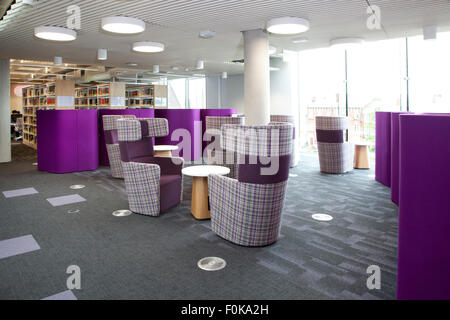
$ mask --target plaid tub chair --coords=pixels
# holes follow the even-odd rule
[[[291,168],[295,167],[298,165],[299,161],[299,156],[297,135],[299,131],[296,125],[295,117],[291,115],[271,115],[270,118],[270,124],[279,123],[290,123],[294,126],[293,139],[293,150],[291,160]]]
[[[135,115],[106,115],[102,117],[103,122],[103,126],[104,134],[111,172],[112,177],[117,178],[123,178],[123,170],[121,161],[120,157],[120,153],[118,141],[117,122],[120,119],[135,119]]]
[[[118,136],[120,152],[124,175],[126,191],[128,196],[130,210],[136,213],[152,216],[158,216],[163,212],[174,206],[178,205],[182,199],[182,187],[183,179],[181,171],[183,167],[184,162],[182,158],[172,158],[154,157],[153,137],[160,137],[167,136],[169,132],[167,119],[153,118],[151,119],[127,120],[123,119],[118,121]]]
[[[270,245],[278,239],[282,211],[284,204],[292,150],[292,142],[293,126],[289,124],[275,124],[268,126],[254,126],[226,125],[222,127],[222,146],[224,150],[238,153],[238,175],[237,179],[212,174],[208,178],[212,231],[221,237],[238,245],[254,247]]]
[[[210,116],[206,116],[206,129],[205,138],[212,142],[205,148],[206,154],[207,164],[214,165],[221,165],[229,168],[230,172],[228,176],[233,178],[237,178],[237,165],[236,167],[237,160],[236,153],[232,152],[225,153],[220,144],[221,130],[222,126],[228,124],[239,124],[243,125],[245,121],[245,117],[230,117]]]
[[[354,143],[345,142],[344,131],[349,128],[350,122],[347,117],[332,117],[318,116],[316,119],[316,133],[320,166],[321,172],[335,174],[344,173],[353,170],[354,160]]]

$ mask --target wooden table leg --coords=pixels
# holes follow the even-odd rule
[[[192,197],[191,208],[191,212],[194,217],[199,220],[210,219],[210,215],[208,195],[208,182],[207,177],[193,177]]]
[[[155,151],[155,155],[153,156],[158,157],[167,157],[171,158],[172,156],[172,152],[170,151]]]
[[[356,145],[355,147],[355,151],[354,168],[357,169],[370,169],[369,159],[369,155],[368,146],[364,145]]]

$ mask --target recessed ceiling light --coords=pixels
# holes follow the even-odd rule
[[[280,17],[282,18],[277,18],[267,21],[267,31],[274,34],[281,34],[285,35],[292,34],[296,34],[304,32],[308,30],[310,26],[310,24],[308,20],[302,18],[292,17]]]
[[[133,44],[133,51],[139,52],[150,53],[163,52],[165,47],[164,44],[156,42],[149,42],[145,41],[143,42],[137,42]]]
[[[61,66],[63,64],[63,60],[62,57],[57,56],[55,57],[54,58],[54,65],[57,66]]]
[[[308,42],[308,38],[306,37],[296,37],[298,38],[293,38],[291,41],[296,44],[301,43],[303,43]]]
[[[204,31],[200,31],[199,36],[200,38],[207,39],[213,38],[216,34],[216,32],[211,30],[202,30]]]
[[[127,66],[131,67],[135,67],[139,65],[136,63],[130,62],[126,64],[128,65]]]
[[[204,61],[202,60],[198,60],[197,63],[196,68],[197,70],[201,70],[204,69]]]
[[[107,60],[107,49],[98,49],[98,60]]]
[[[130,17],[118,16],[102,18],[102,29],[106,31],[114,33],[127,34],[133,34],[140,33],[145,31],[145,22],[139,19]]]
[[[36,27],[34,30],[34,35],[39,38],[47,40],[56,41],[72,41],[76,39],[77,38],[77,34],[74,30],[62,27],[48,26],[39,26],[41,27]]]
[[[365,41],[361,38],[348,37],[346,38],[336,38],[331,40],[330,42],[330,46],[333,47],[337,47],[341,48],[346,49],[357,46],[363,43]]]
[[[222,79],[227,79],[228,77],[228,73],[227,72],[223,72],[222,75]]]
[[[272,55],[276,53],[277,52],[277,48],[273,46],[269,46],[269,55]]]
[[[153,73],[159,73],[160,71],[160,66],[158,65],[154,65],[153,68]]]

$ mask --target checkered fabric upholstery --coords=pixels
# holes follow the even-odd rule
[[[140,214],[152,216],[160,216],[160,183],[159,185],[160,177],[160,168],[158,165],[152,164],[132,162],[123,162],[123,167],[125,179],[125,185],[128,196],[130,210]]]
[[[233,152],[226,153],[220,146],[216,149],[207,148],[207,163],[213,165],[221,165],[229,168],[230,172],[228,176],[233,178],[237,178],[237,154]],[[245,117],[228,117],[206,116],[206,138],[209,139],[212,137],[214,137],[216,143],[218,142],[220,144],[221,129],[223,125],[228,124],[238,124],[243,125],[245,121]]]
[[[120,119],[117,121],[118,127],[118,137],[119,141],[138,141],[142,139],[141,125],[140,121],[145,120],[148,122],[149,132],[148,137],[166,137],[169,133],[168,121],[164,118],[149,118],[147,119],[140,119],[136,120]]]
[[[260,184],[246,183],[227,177],[216,175],[210,175],[208,179],[212,230],[221,237],[236,244],[253,247],[269,245],[275,242],[279,235],[281,216],[286,194],[287,181],[269,184]],[[222,129],[222,141],[224,145],[232,150],[237,150],[245,151],[247,155],[259,154],[264,149],[259,146],[249,146],[245,144],[260,143],[266,143],[276,137],[278,141],[271,141],[272,145],[277,146],[277,150],[271,149],[270,156],[281,155],[289,155],[292,150],[292,139],[293,127],[289,123],[271,126],[227,126]],[[252,133],[257,135],[245,140],[245,135],[249,130],[254,130]],[[262,157],[268,154],[263,152]]]
[[[349,171],[353,170],[354,158],[354,144],[349,142],[339,143],[330,143],[317,141],[318,149],[320,168],[321,172],[335,174],[345,173]],[[350,120],[346,117],[330,117],[318,116],[316,119],[316,130],[346,130],[350,124]]]
[[[316,130],[344,130],[348,129],[350,125],[350,121],[349,118],[345,117],[337,117],[321,116],[317,116],[315,120],[316,120]]]
[[[293,148],[292,140],[293,130],[292,124],[286,123],[277,123],[267,126],[255,126],[233,125],[226,125],[222,126],[221,145],[224,150],[236,152],[240,154],[255,156],[280,156],[292,154]]]
[[[211,213],[211,221],[212,231],[224,238],[234,243],[245,246],[264,246],[272,243],[277,240],[279,233],[281,216],[281,212],[284,204],[287,181],[275,184],[266,184],[268,185],[241,183],[234,179],[222,176],[212,175],[208,177]]]
[[[294,131],[293,138],[293,150],[291,160],[291,168],[297,166],[299,161],[299,158],[298,153],[299,153],[297,140],[296,138],[297,132],[299,132],[298,128],[296,128],[295,123],[295,117],[290,115],[271,115],[270,118],[271,123],[268,123],[272,125],[280,123],[291,123],[294,127],[295,133]]]
[[[318,142],[318,152],[319,156],[320,168],[321,172],[337,174],[341,173],[345,173],[353,170],[354,160],[354,144],[346,142],[344,143],[322,143]]]
[[[110,165],[111,173],[112,177],[117,178],[123,178],[123,170],[120,158],[120,150],[118,144],[106,144],[106,147]],[[120,119],[135,119],[135,115],[104,115],[103,118],[103,129],[105,133],[108,131],[115,131],[118,129],[117,122]]]

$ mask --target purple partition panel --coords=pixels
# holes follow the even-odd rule
[[[389,187],[391,183],[391,118],[391,112],[376,112],[376,138],[375,155],[376,159],[375,172],[375,179],[379,182]]]
[[[195,161],[202,157],[202,135],[201,126],[200,109],[155,109],[155,117],[160,118],[167,118],[169,125],[169,135],[166,137],[159,137],[155,140],[157,145],[180,145],[180,155],[187,161]],[[176,129],[185,129],[185,132],[190,134],[190,146],[191,150],[190,154],[186,154],[186,146],[189,142],[184,141],[182,137],[173,136],[176,141],[172,141],[172,136],[172,135]],[[177,133],[182,134],[179,130]]]
[[[64,173],[94,170],[98,168],[98,139],[97,110],[37,110],[37,118],[38,170],[56,173]]]
[[[400,196],[399,219],[399,233],[397,298],[402,300],[411,299],[450,299],[450,195],[450,114],[446,115],[400,115]]]
[[[399,144],[400,140],[399,123],[400,115],[409,113],[407,112],[392,112],[391,115],[391,185],[390,183],[391,189],[391,200],[398,205],[399,203]]]
[[[138,118],[154,118],[154,109],[103,109],[98,111],[98,116],[99,138],[99,159],[100,165],[109,166],[109,159],[107,153],[104,135],[103,127],[103,123],[102,119],[103,115],[134,115]]]
[[[237,113],[237,109],[201,109],[200,112],[200,116],[202,124],[202,148],[203,150],[207,147],[208,143],[207,141],[203,141],[203,139],[206,129],[206,117],[209,116],[230,116]]]

